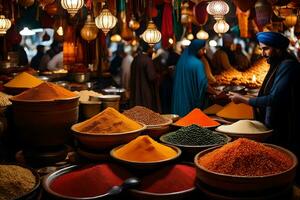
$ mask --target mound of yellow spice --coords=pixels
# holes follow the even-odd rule
[[[91,133],[95,134],[99,133],[104,134],[122,133],[125,132],[134,131],[142,128],[142,125],[141,125],[133,120],[120,113],[112,107],[109,107],[105,109],[105,110],[89,119],[79,124],[75,129],[80,132]]]
[[[239,139],[227,144],[222,147],[210,152],[199,158],[198,163],[205,168],[211,171],[224,174],[244,176],[262,176],[274,174],[282,172],[287,170],[292,167],[293,161],[291,157],[285,153],[279,150],[251,140],[243,138]]]
[[[223,109],[216,113],[217,116],[229,119],[237,119],[235,120],[242,119],[252,119],[254,118],[253,113],[253,107],[243,103],[236,104],[233,102],[228,103]]]
[[[28,73],[24,72],[23,72],[19,74],[10,81],[4,85],[5,87],[14,88],[32,88],[37,86],[44,82],[43,81]]]
[[[151,137],[150,137],[146,135],[144,136],[140,136],[118,149],[114,152],[114,155],[119,158],[125,160],[137,162],[149,162],[160,161],[169,159],[174,158],[177,154],[177,152],[173,149],[172,148],[154,141]]]
[[[47,82],[43,82],[43,83],[39,85],[36,87],[29,89],[25,91],[20,94],[13,97],[11,99],[16,101],[21,100],[28,100],[47,101],[51,101],[60,99],[64,99],[73,98],[77,96],[77,95],[70,91],[64,88],[53,83]]]

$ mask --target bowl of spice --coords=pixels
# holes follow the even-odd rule
[[[169,145],[165,145],[157,142],[147,135],[142,135],[144,136],[140,136],[126,144],[115,148],[110,151],[110,155],[116,160],[123,164],[127,165],[128,167],[141,169],[145,169],[158,168],[167,164],[174,162],[181,154],[181,150],[177,147]]]
[[[265,193],[263,192],[278,190],[292,184],[296,173],[296,167],[298,162],[296,156],[288,150],[278,146],[270,144],[265,144],[244,138],[240,138],[221,147],[213,147],[206,150],[202,151],[196,155],[194,160],[197,170],[197,178],[199,182],[209,186],[219,191],[224,191],[233,193]]]
[[[38,190],[40,183],[40,178],[37,172],[34,171],[34,170],[24,166],[12,164],[0,164],[0,196],[1,200],[5,200],[26,199],[36,199],[38,194]]]
[[[124,144],[139,136],[142,131],[146,128],[146,125],[142,124],[131,119],[120,113],[112,107],[109,107],[104,110],[91,118],[80,123],[74,124],[71,128],[76,139],[85,147],[92,150],[96,150],[112,148],[117,146],[121,144]]]
[[[110,196],[106,193],[114,186],[118,186],[122,184],[127,178],[132,177],[131,173],[124,168],[115,164],[111,163],[100,163],[102,164],[82,166],[74,165],[61,169],[50,174],[43,178],[42,186],[45,190],[52,198],[61,199],[74,199],[78,200],[89,199],[106,199]]]
[[[220,123],[214,120],[208,116],[198,108],[195,108],[189,113],[174,123],[173,122],[173,126],[180,127],[191,126],[189,125],[195,124],[205,128],[214,128],[220,125]]]
[[[145,107],[141,106],[136,106],[132,108],[123,112],[124,115],[134,120],[142,123],[146,125],[147,127],[145,133],[146,134],[153,138],[157,138],[163,134],[169,131],[169,126],[172,122],[172,120],[164,117],[158,113],[155,112]]]
[[[232,138],[236,139],[239,138],[246,138],[258,141],[263,141],[267,138],[272,135],[273,130],[268,129],[264,124],[258,121],[252,120],[241,120],[229,125],[222,125],[214,129],[218,132],[224,133]]]
[[[150,200],[154,199],[159,200],[171,200],[188,199],[192,195],[196,188],[195,186],[196,176],[196,169],[192,164],[182,163],[177,164],[169,165],[157,170],[152,173],[148,173],[144,176],[140,177],[140,184],[137,188],[129,190],[130,195],[136,199],[145,200]]]
[[[189,158],[194,158],[195,155],[199,152],[206,149],[211,147],[223,145],[227,143],[232,139],[224,134],[215,132],[211,130],[204,128],[201,127],[197,125],[191,125],[189,126],[180,128],[177,131],[168,133],[160,137],[160,141],[161,141],[166,144],[173,145],[178,147],[182,150],[184,155]]]

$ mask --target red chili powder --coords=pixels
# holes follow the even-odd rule
[[[181,164],[177,164],[177,165],[166,167],[160,170],[141,178],[141,184],[138,190],[155,193],[159,193],[161,194],[166,193],[177,192],[187,190],[193,188],[195,184],[196,176],[196,171],[194,167],[187,165]]]
[[[79,169],[65,174],[57,178],[51,183],[50,187],[53,191],[62,195],[73,197],[90,197],[98,195],[104,194],[113,186],[117,185],[121,185],[123,181],[131,176],[129,172],[124,169],[113,164],[100,164],[98,165],[90,166]]]
[[[285,153],[279,150],[251,140],[243,138],[239,139],[227,144],[222,147],[215,150],[199,158],[198,163],[205,168],[211,171],[224,174],[244,176],[262,176],[274,174],[282,172],[288,169],[293,165],[293,161],[291,157]]]
[[[177,121],[175,124],[181,126],[188,126],[194,124],[198,125],[202,127],[212,127],[220,125],[220,123],[215,121],[208,116],[199,109],[197,108],[195,108],[189,113],[185,116]]]

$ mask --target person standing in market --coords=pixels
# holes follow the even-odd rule
[[[137,54],[134,58],[131,65],[130,86],[130,102],[129,100],[130,108],[137,105],[146,107],[153,110],[157,112],[161,112],[161,108],[159,99],[158,78],[159,78],[154,66],[153,62],[151,58],[147,53],[149,48],[145,42],[141,41],[141,43]]]
[[[280,33],[276,32],[262,32],[257,34],[257,39],[262,50],[262,54],[270,65],[270,68],[264,80],[261,88],[257,97],[251,98],[240,95],[239,94],[231,93],[229,97],[234,103],[245,103],[255,107],[255,115],[256,119],[266,124],[269,128],[274,130],[274,131],[268,142],[270,142],[284,147],[289,149],[295,153],[299,160],[300,156],[300,135],[298,132],[298,127],[300,123],[300,86],[300,64],[294,56],[287,51],[290,40]],[[297,181],[300,183],[300,176]]]
[[[177,114],[182,117],[189,113],[192,109],[197,108],[204,109],[208,98],[207,93],[215,94],[214,90],[209,86],[205,71],[204,65],[198,57],[199,51],[205,48],[206,40],[201,40],[197,39],[192,41],[188,48],[185,49],[180,58],[176,66],[175,71],[174,83],[173,90],[172,113]]]

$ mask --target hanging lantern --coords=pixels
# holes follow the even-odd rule
[[[216,33],[221,34],[225,33],[229,30],[229,26],[227,22],[223,19],[220,19],[222,20],[218,20],[214,25],[213,28]]]
[[[191,41],[194,39],[194,35],[191,33],[189,33],[186,38]]]
[[[89,42],[97,38],[98,33],[98,29],[95,24],[94,20],[93,20],[91,15],[88,15],[85,23],[80,33],[82,38],[85,40],[87,40]]]
[[[19,4],[24,7],[26,8],[32,6],[34,4],[34,0],[18,0],[18,4]]]
[[[40,5],[43,10],[44,10],[45,6],[46,6],[53,3],[55,0],[39,0]]]
[[[147,26],[147,28],[142,35],[142,39],[152,47],[153,46],[161,40],[161,34],[159,30],[157,30],[156,25],[152,22],[154,21],[150,20]]]
[[[182,4],[181,7],[181,23],[183,24],[187,24],[191,22],[192,20],[191,14],[192,16],[192,14],[190,10],[189,9],[189,4],[190,3],[186,2]]]
[[[295,26],[297,23],[297,15],[293,13],[290,15],[286,16],[284,22],[283,20],[284,25],[288,27],[289,28]]]
[[[63,36],[64,34],[62,26],[59,26],[59,27],[56,32],[59,36]]]
[[[209,2],[208,7],[207,5],[207,10],[208,14],[213,15],[213,16],[216,20],[221,19],[223,19],[225,15],[229,12],[229,7],[227,3],[223,1],[219,1],[221,0],[217,1],[213,1]]]
[[[68,13],[72,16],[73,16],[77,13],[79,9],[81,9],[84,3],[84,0],[61,0],[61,4],[63,8],[67,10]]]
[[[6,32],[11,26],[11,21],[9,19],[5,18],[5,17],[4,15],[0,15],[0,35],[2,35],[6,34]]]
[[[121,41],[122,39],[120,35],[119,34],[115,34],[111,36],[110,39],[112,42],[116,42],[116,43]]]
[[[196,37],[199,39],[207,40],[209,38],[209,34],[205,31],[202,29],[196,34]]]
[[[138,29],[139,29],[140,25],[141,24],[137,21],[136,20],[133,14],[132,17],[130,21],[129,22],[129,28],[133,30],[134,31]]]
[[[103,31],[105,35],[113,28],[114,28],[117,22],[117,18],[113,15],[112,14],[106,7],[104,7],[99,16],[96,17],[95,22],[97,27]]]
[[[272,8],[270,4],[265,0],[258,0],[255,4],[255,9],[257,24],[260,26],[264,26],[269,23],[273,12],[272,13]]]

